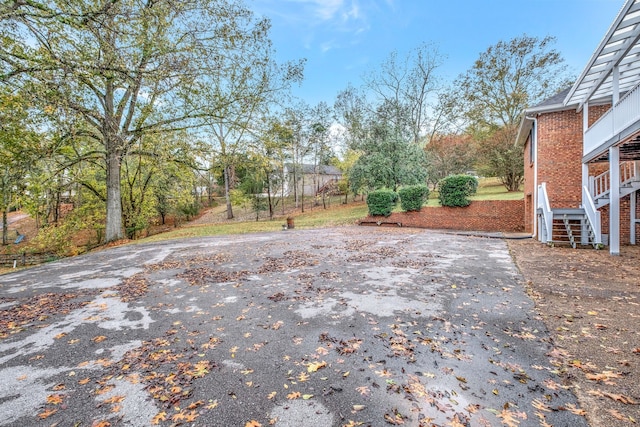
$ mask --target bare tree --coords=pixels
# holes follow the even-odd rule
[[[434,45],[423,44],[411,51],[404,57],[400,57],[397,52],[392,52],[385,61],[381,64],[379,69],[373,71],[364,77],[366,87],[372,91],[377,99],[378,103],[387,105],[387,110],[391,113],[394,126],[397,130],[407,126],[413,143],[421,143],[425,135],[429,134],[432,126],[430,112],[431,104],[440,85],[436,71],[443,61],[443,57]],[[393,106],[393,110],[389,110],[389,106]]]

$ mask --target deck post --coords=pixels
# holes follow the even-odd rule
[[[637,195],[637,191],[635,191],[630,194],[630,245],[636,245],[636,213]]]
[[[609,231],[609,237],[610,255],[620,255],[620,154],[618,146],[613,146],[609,148],[609,166],[610,186]]]

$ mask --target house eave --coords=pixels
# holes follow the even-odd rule
[[[577,107],[577,105],[567,106],[561,103],[556,103],[558,104],[547,105],[536,107],[532,107],[524,110],[523,117],[521,121],[516,140],[521,145],[523,146],[533,126],[535,119],[538,115],[543,114],[565,111],[573,109]]]

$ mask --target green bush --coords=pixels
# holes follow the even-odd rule
[[[429,193],[428,187],[425,185],[415,185],[402,188],[397,192],[400,198],[402,210],[406,212],[409,211],[420,211],[423,205],[426,201],[428,199]]]
[[[367,203],[370,215],[374,216],[377,215],[389,216],[397,202],[399,196],[393,190],[381,189],[369,193],[367,197]]]
[[[439,201],[442,206],[455,207],[464,207],[470,204],[468,197],[476,193],[478,185],[478,181],[477,178],[467,175],[453,175],[443,179],[438,182],[439,197]]]

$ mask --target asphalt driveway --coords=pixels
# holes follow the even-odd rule
[[[546,327],[537,316],[503,240],[443,234],[422,230],[351,227],[184,240],[113,248],[0,277],[0,426],[141,426],[156,425],[239,426],[382,426],[386,425],[441,426],[587,426],[573,395],[566,390],[552,362],[553,350]]]

